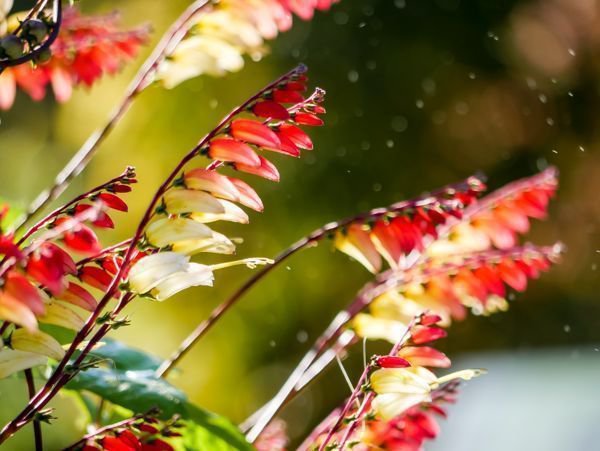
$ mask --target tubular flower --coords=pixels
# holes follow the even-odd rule
[[[175,48],[167,60],[159,67],[158,78],[165,87],[172,88],[184,81],[203,74],[221,76],[229,72],[239,71],[244,65],[244,55],[250,55],[253,60],[259,60],[266,52],[265,40],[273,39],[281,32],[286,31],[291,27],[293,13],[304,20],[311,20],[315,10],[326,10],[337,0],[223,0],[214,6],[212,10],[200,12],[191,22],[188,34]],[[276,90],[273,94],[275,102],[286,103],[299,103],[298,90]],[[314,123],[315,117],[307,119]]]
[[[432,402],[418,405],[410,408],[398,416],[388,420],[376,418],[365,422],[365,426],[358,440],[361,444],[358,449],[362,451],[361,445],[366,449],[383,449],[409,451],[422,451],[424,441],[434,439],[439,433],[439,426],[435,417],[446,417],[446,413],[442,405],[448,403],[453,403],[457,382],[451,382],[432,392]]]
[[[48,357],[59,361],[65,352],[55,338],[37,329],[39,323],[49,324],[78,332],[85,322],[79,310],[91,312],[96,308],[97,302],[93,295],[79,283],[75,283],[76,279],[91,287],[105,291],[112,281],[113,274],[101,267],[102,260],[84,260],[83,264],[75,262],[69,252],[95,255],[101,248],[93,228],[104,228],[114,223],[105,210],[126,211],[128,207],[119,195],[128,192],[135,181],[133,169],[128,168],[123,174],[77,198],[44,218],[29,231],[21,241],[16,242],[11,234],[0,234],[0,256],[7,266],[0,276],[0,319],[5,321],[9,347],[0,346],[0,353],[7,357],[6,364],[0,375],[6,375],[12,372],[46,363]],[[14,357],[14,365],[7,361]],[[112,260],[119,261],[115,255]]]
[[[176,448],[169,443],[175,438],[182,436],[183,429],[180,433],[179,430],[185,426],[181,422],[177,422],[175,417],[165,421],[155,417],[150,414],[145,414],[135,421],[117,428],[105,430],[102,434],[96,434],[87,440],[81,449],[85,451],[103,450],[108,451],[172,451]]]
[[[468,380],[483,374],[484,370],[462,370],[439,378],[433,373],[423,367],[412,367],[410,368],[383,368],[374,372],[370,377],[371,386],[376,394],[372,402],[372,406],[376,413],[384,420],[389,420],[403,413],[410,408],[419,404],[432,401],[431,392],[443,384],[456,379]]]
[[[408,272],[406,280],[393,289],[374,299],[369,306],[369,313],[358,314],[352,324],[353,329],[359,336],[374,339],[384,339],[394,344],[411,318],[425,311],[431,311],[439,314],[446,326],[452,318],[459,319],[464,318],[466,308],[471,308],[475,314],[489,314],[508,308],[507,295],[507,287],[519,291],[525,290],[529,278],[536,278],[540,272],[549,269],[550,265],[558,260],[562,251],[562,246],[545,247],[527,246],[503,250],[482,252],[455,256],[451,259],[432,259]],[[421,326],[412,332],[413,340],[417,344],[445,334],[442,329],[426,326]]]
[[[464,217],[460,220],[456,220],[449,229],[445,237],[432,244],[428,250],[428,254],[432,256],[442,256],[467,252],[483,251],[494,247],[500,249],[508,249],[518,244],[517,236],[529,232],[530,218],[541,219],[546,218],[549,201],[555,194],[558,186],[558,171],[554,168],[549,168],[539,174],[510,183],[475,203],[464,212]]]
[[[142,295],[148,295],[154,299],[161,301],[166,299],[181,291],[193,286],[212,286],[214,279],[213,271],[220,268],[241,264],[252,266],[263,264],[269,264],[270,260],[258,259],[250,259],[218,265],[211,266],[190,262],[189,257],[176,252],[163,252],[144,257],[135,264],[130,271],[128,280],[129,288],[132,292]]]
[[[383,266],[384,259],[391,268],[402,268],[406,263],[408,254],[421,254],[429,244],[437,238],[437,230],[449,221],[460,215],[463,210],[473,204],[479,194],[484,188],[483,182],[475,177],[471,177],[462,183],[444,188],[437,193],[411,201],[398,203],[382,209],[373,210],[360,219],[337,231],[334,243],[337,249],[347,254],[362,264],[372,273],[379,273]]]
[[[247,103],[245,109],[228,118],[201,147],[198,153],[213,160],[208,167],[185,168],[181,175],[163,195],[153,220],[144,230],[145,241],[160,254],[166,252],[182,254],[182,259],[172,255],[168,258],[178,261],[188,269],[172,267],[174,274],[169,276],[176,287],[193,280],[198,284],[212,284],[212,277],[202,278],[202,268],[189,263],[186,256],[202,252],[229,254],[235,253],[235,246],[229,238],[205,225],[222,220],[248,224],[248,215],[238,204],[260,212],[264,207],[258,194],[246,181],[218,173],[222,167],[228,166],[235,170],[275,181],[280,178],[276,166],[263,155],[270,152],[299,156],[301,151],[294,143],[278,135],[287,127],[294,127],[297,141],[304,132],[298,126],[297,117],[302,114],[317,117],[324,113],[322,104],[324,92],[318,89],[306,99],[302,93],[306,88],[306,67],[300,66]],[[134,273],[130,275],[135,285],[140,282],[138,272],[144,269],[146,262],[161,261],[150,256],[140,261]],[[164,285],[162,296],[156,287],[137,288],[141,294],[151,290],[153,296],[170,297],[170,288]],[[281,102],[274,100],[276,91]]]
[[[52,47],[52,55],[48,61],[34,66],[25,64],[8,68],[0,75],[0,108],[7,110],[14,104],[17,86],[27,93],[33,100],[40,101],[45,97],[47,87],[50,85],[58,102],[66,102],[71,96],[73,87],[80,85],[90,86],[105,73],[114,74],[138,53],[140,46],[146,42],[149,30],[145,27],[129,31],[121,31],[119,27],[119,16],[114,14],[103,16],[82,16],[76,8],[72,7],[64,11],[60,32]],[[22,16],[21,12],[8,21],[15,28],[18,24],[17,18]]]

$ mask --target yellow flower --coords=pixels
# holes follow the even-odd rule
[[[193,212],[190,217],[198,222],[205,223],[213,222],[222,220],[244,224],[249,223],[249,218],[245,211],[235,204],[229,201],[221,199],[216,199],[224,210],[220,213],[204,212]]]
[[[225,208],[214,196],[202,191],[182,189],[173,189],[166,192],[163,199],[166,209],[169,214],[179,214],[199,212],[200,213],[221,214],[225,213]]]
[[[16,372],[26,369],[45,364],[47,360],[45,356],[35,353],[21,351],[9,349],[4,349],[0,351],[0,379],[4,378]]]
[[[192,219],[177,217],[171,218],[162,218],[149,225],[146,231],[146,236],[151,245],[161,248],[182,241],[208,239],[212,237],[213,231],[208,227]]]
[[[360,313],[353,320],[352,326],[356,334],[361,337],[374,340],[379,339],[383,339],[395,344],[405,335],[407,328],[404,323],[391,319],[383,318],[379,318],[369,314]]]
[[[11,336],[11,345],[13,349],[38,354],[49,357],[56,360],[61,360],[65,353],[59,342],[51,336],[43,332],[39,331],[32,332],[22,328],[14,331]]]
[[[245,63],[239,49],[224,40],[212,36],[204,35],[202,36],[193,36],[182,41],[176,48],[172,55],[160,66],[158,76],[167,88],[172,88],[185,81],[205,73],[219,77],[227,72],[234,72],[240,70]]]
[[[130,272],[128,281],[131,291],[138,294],[149,294],[157,300],[161,301],[187,288],[194,286],[212,286],[214,278],[212,270],[210,266],[190,262],[190,257],[176,252],[163,252],[144,257],[133,266]]]

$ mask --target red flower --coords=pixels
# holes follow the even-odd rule
[[[47,86],[51,85],[58,102],[66,102],[71,96],[73,87],[80,84],[90,86],[105,73],[116,73],[124,63],[134,57],[143,43],[147,40],[148,32],[147,28],[139,28],[132,31],[121,31],[118,26],[119,19],[117,15],[101,16],[82,16],[76,8],[68,8],[64,12],[59,36],[51,47],[52,55],[48,62],[34,67],[28,64],[7,68],[0,76],[0,109],[9,110],[14,103],[17,85],[33,99],[39,101],[45,97]]]

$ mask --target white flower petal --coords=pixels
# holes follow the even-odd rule
[[[197,213],[220,214],[225,213],[225,208],[214,196],[202,191],[182,189],[172,189],[166,192],[163,198],[165,203],[167,212],[171,214],[178,214],[199,212]]]
[[[151,244],[160,248],[174,243],[179,241],[203,239],[212,237],[213,231],[208,227],[192,219],[177,217],[172,218],[162,218],[150,224],[146,231],[146,236]]]
[[[147,256],[138,261],[131,269],[129,275],[129,283],[131,291],[140,294],[146,293],[156,286],[160,281],[172,274],[181,271],[185,269],[189,263],[189,257],[175,252],[161,252],[159,253]]]
[[[173,251],[191,255],[201,252],[205,252],[223,254],[233,254],[235,251],[235,246],[232,241],[228,239],[225,235],[215,232],[214,231],[210,237],[201,239],[180,241],[173,243],[172,247]]]
[[[152,290],[152,294],[154,298],[160,301],[164,300],[183,290],[193,286],[212,286],[214,279],[212,269],[208,266],[196,263],[190,263],[184,271],[173,274],[165,279]]]
[[[389,420],[394,418],[406,411],[408,409],[424,402],[429,402],[431,399],[428,393],[412,394],[389,393],[389,394],[378,395],[373,399],[372,406],[377,413],[385,420]]]
[[[249,218],[245,211],[237,205],[229,201],[221,199],[215,199],[220,203],[223,208],[223,213],[196,212],[191,215],[192,219],[202,223],[208,223],[222,220],[244,224],[249,223]]]
[[[404,323],[392,319],[380,318],[367,314],[358,314],[353,321],[353,328],[360,337],[374,340],[379,339],[386,340],[394,344],[398,342],[406,334],[407,328]]]

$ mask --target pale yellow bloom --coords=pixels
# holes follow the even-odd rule
[[[37,366],[45,364],[48,360],[45,356],[35,353],[9,349],[0,350],[0,379],[4,378],[14,373]]]
[[[225,208],[214,196],[202,191],[182,189],[172,189],[166,192],[163,198],[166,209],[169,214],[200,213],[221,214],[225,213]]]
[[[224,235],[213,231],[211,237],[191,240],[184,240],[176,242],[172,244],[172,250],[181,253],[191,255],[202,252],[222,254],[233,254],[236,248],[232,241]]]
[[[46,307],[46,311],[43,315],[38,317],[39,322],[47,324],[52,324],[72,330],[79,331],[83,326],[85,322],[82,317],[70,308],[64,305],[60,302],[50,302]]]
[[[472,369],[459,371],[439,378],[432,372],[422,367],[410,367],[408,368],[383,368],[376,371],[370,376],[371,387],[376,394],[372,405],[377,414],[387,420],[394,418],[413,406],[425,402],[431,401],[431,391],[436,389],[442,384],[458,378],[468,380],[484,373],[484,370]]]
[[[211,75],[220,76],[228,72],[234,72],[239,70],[243,67],[244,63],[240,50],[233,45],[216,37],[201,35],[203,36],[193,36],[182,41],[176,48],[172,55],[159,68],[158,76],[167,88],[172,88],[189,79],[194,78],[205,73]]]
[[[146,231],[146,236],[151,245],[161,248],[180,241],[194,240],[198,240],[211,238],[214,232],[208,227],[192,219],[176,217],[170,218],[162,218],[149,225]]]
[[[245,224],[249,223],[249,217],[245,211],[237,205],[229,201],[221,199],[216,199],[220,204],[222,206],[223,212],[219,213],[203,212],[195,212],[191,214],[191,218],[202,223],[208,223],[218,221],[227,221]]]
[[[150,255],[143,258],[134,264],[129,273],[128,280],[131,291],[140,294],[147,293],[165,278],[175,273],[185,270],[189,263],[189,257],[175,252],[161,252],[161,253]]]
[[[65,352],[59,342],[53,337],[41,331],[28,331],[27,329],[21,328],[14,331],[11,336],[11,346],[16,350],[24,351],[49,357],[56,360],[60,360],[64,356]]]
[[[405,336],[407,329],[406,324],[392,319],[383,318],[379,318],[369,314],[363,313],[356,315],[352,323],[352,327],[356,334],[361,337],[374,340],[381,339],[389,341],[391,343],[395,344]]]

